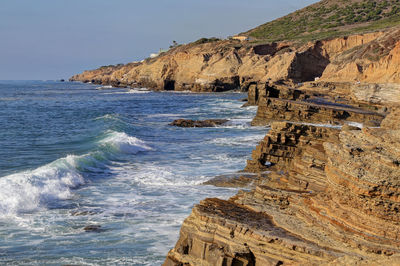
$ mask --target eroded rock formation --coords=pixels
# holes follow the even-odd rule
[[[192,213],[182,226],[180,238],[175,247],[168,255],[165,265],[255,265],[283,265],[290,264],[313,265],[330,264],[334,265],[345,264],[399,263],[400,241],[400,215],[399,211],[400,175],[400,139],[398,110],[383,121],[381,128],[360,128],[349,126],[339,129],[282,122],[274,123],[271,130],[253,153],[252,159],[248,163],[246,170],[256,173],[271,171],[256,188],[248,192],[243,191],[228,200],[206,199],[194,208]],[[267,161],[272,162],[271,166],[264,165]]]
[[[242,191],[229,200],[207,199],[195,206],[191,214],[183,223],[179,239],[174,249],[169,252],[164,265],[360,265],[383,264],[395,265],[400,262],[400,116],[399,86],[391,84],[370,84],[322,81],[298,85],[282,82],[257,83],[249,86],[248,104],[259,104],[258,113],[252,124],[271,124],[271,129],[253,152],[243,174],[234,177],[230,182],[228,178],[217,178],[207,183],[222,186],[243,187],[251,183],[251,191]],[[326,123],[335,124],[334,126],[320,125]],[[353,125],[348,122],[360,122]]]
[[[400,83],[400,76],[398,72],[400,62],[398,55],[400,36],[398,29],[392,29],[385,32],[378,32],[307,43],[306,44],[285,42],[256,45],[227,40],[200,44],[190,44],[176,47],[154,58],[131,64],[104,67],[73,76],[70,80],[117,86],[145,87],[158,90],[223,91],[240,88],[247,91],[252,84],[265,84],[269,82],[289,81],[294,83],[312,81],[316,78],[321,77],[321,81],[348,82]]]

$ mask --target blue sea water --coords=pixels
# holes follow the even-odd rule
[[[119,89],[98,90],[96,85],[89,84],[34,81],[0,81],[0,264],[31,265],[60,265],[64,264],[93,265],[161,265],[169,249],[173,248],[178,238],[180,226],[185,218],[189,215],[194,204],[207,197],[228,198],[236,193],[235,189],[218,188],[200,184],[217,175],[234,173],[243,168],[253,149],[269,129],[260,127],[250,127],[250,122],[256,111],[255,107],[241,108],[243,93],[198,94]],[[177,118],[199,119],[224,118],[232,120],[226,125],[214,128],[178,128],[167,125]],[[85,232],[84,226],[101,226],[99,232]]]

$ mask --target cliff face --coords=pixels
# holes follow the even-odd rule
[[[258,112],[252,124],[261,125],[270,124],[271,129],[253,152],[244,171],[253,175],[250,179],[244,173],[240,185],[249,184],[249,190],[240,192],[229,200],[207,199],[194,207],[192,213],[183,223],[179,239],[175,246],[168,254],[164,265],[385,265],[400,265],[400,98],[400,88],[389,64],[395,64],[397,42],[391,40],[397,33],[393,31],[309,44],[303,53],[317,55],[314,60],[330,61],[324,71],[321,80],[297,85],[278,81],[259,82],[248,85],[249,104],[258,104]],[[376,66],[381,63],[383,76],[376,75],[376,80],[383,83],[371,83],[353,82],[359,78],[368,80],[369,76],[361,75],[354,79],[355,73],[344,74],[340,82],[333,75],[341,76],[329,66],[334,62],[343,66],[351,65],[353,60]],[[375,43],[388,42],[394,45],[383,45],[385,51],[379,55],[380,59],[372,62],[369,54],[375,50]],[[304,67],[312,71],[289,69],[288,74],[292,77],[305,76],[320,66]],[[291,66],[307,64],[297,53],[296,58],[291,62]],[[392,83],[384,83],[389,75]],[[332,79],[327,79],[330,70]],[[224,180],[224,187],[230,182]],[[358,122],[354,127],[350,122]]]
[[[73,76],[70,80],[122,86],[145,87],[160,90],[222,91],[240,88],[246,91],[251,84],[264,84],[270,82],[286,81],[295,83],[313,80],[322,76],[321,81],[334,81],[387,83],[385,82],[400,83],[400,77],[398,72],[400,41],[399,30],[390,30],[386,32],[377,32],[303,44],[285,42],[259,45],[253,45],[236,41],[221,41],[202,44],[190,44],[177,47],[152,59],[148,59],[140,63],[105,67]]]
[[[400,172],[398,147],[400,132],[397,124],[399,111],[385,119],[381,128],[364,128],[346,127],[339,129],[279,122],[273,124],[271,130],[253,153],[246,170],[262,173],[267,170],[271,171],[256,188],[248,192],[241,192],[227,201],[216,199],[206,199],[194,208],[192,213],[182,226],[180,239],[174,249],[168,255],[165,265],[235,265],[299,265],[344,264],[399,263],[400,244],[399,181]],[[265,165],[266,161],[272,162],[272,168]]]
[[[359,81],[369,83],[399,83],[400,79],[399,71],[400,55],[400,30],[396,29],[397,30],[392,30],[374,39],[367,43],[361,44],[354,49],[346,53],[341,54],[333,59],[326,69],[323,74],[322,79],[326,81]]]

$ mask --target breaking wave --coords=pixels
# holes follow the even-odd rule
[[[104,172],[108,168],[108,164],[119,155],[134,154],[141,152],[153,150],[145,142],[135,137],[130,136],[123,132],[109,131],[104,136],[97,144],[97,150],[80,156],[74,155],[69,155],[32,170],[25,171],[5,176],[0,178],[0,216],[6,216],[37,211],[43,208],[48,208],[59,201],[74,198],[73,190],[85,184],[90,173]]]

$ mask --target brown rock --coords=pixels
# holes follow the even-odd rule
[[[321,80],[330,81],[353,81],[378,82],[399,82],[397,51],[400,47],[396,43],[399,38],[397,31],[390,31],[386,33],[380,32],[301,44],[284,42],[272,44],[256,45],[247,44],[239,45],[234,41],[221,41],[208,43],[183,45],[175,48],[152,59],[147,59],[139,63],[104,67],[73,76],[70,80],[117,86],[127,86],[146,87],[158,90],[188,90],[200,92],[207,91],[223,91],[241,88],[246,91],[252,84],[265,84],[269,81],[276,82],[283,80],[297,82],[311,81],[322,76]],[[374,50],[376,43],[391,44],[385,46],[389,54],[382,53],[378,62],[370,63],[362,53],[349,53],[354,47],[365,46],[366,51]],[[360,70],[358,59],[362,61],[362,73],[358,74]],[[388,67],[393,71],[382,74]],[[349,54],[353,57],[349,60]]]
[[[105,230],[103,229],[102,229],[100,225],[88,225],[84,227],[83,230],[87,232],[100,232]]]
[[[207,199],[195,206],[191,215],[184,221],[177,244],[168,254],[164,265],[319,265],[373,265],[378,264],[397,265],[400,253],[400,143],[400,131],[397,127],[391,128],[395,120],[400,121],[395,112],[381,123],[386,127],[356,129],[345,125],[343,130],[282,122],[272,124],[271,130],[253,153],[246,169],[256,172],[265,171],[265,162],[270,161],[274,165],[268,168],[271,172],[265,182],[248,192],[242,191],[227,201],[218,199]]]
[[[297,99],[292,96],[288,100],[287,95],[278,94],[277,97],[268,97],[266,96],[258,99],[258,108],[256,116],[252,121],[252,125],[265,125],[269,124],[273,121],[289,121],[313,123],[324,123],[335,124],[345,121],[360,122],[376,120],[378,125],[383,118],[385,116],[377,112],[349,105],[335,103],[333,102],[320,100],[313,96],[303,95],[304,100]],[[304,92],[299,91],[299,97]]]
[[[198,120],[180,119],[178,119],[169,124],[172,126],[183,127],[214,127],[222,125],[230,120],[220,119]]]

